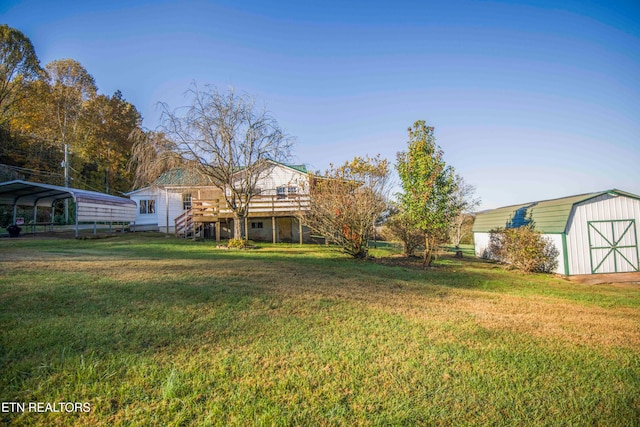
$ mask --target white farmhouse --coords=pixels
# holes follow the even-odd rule
[[[497,228],[516,227],[531,222],[537,231],[552,240],[559,252],[557,273],[567,275],[625,272],[639,272],[639,250],[640,196],[617,190],[610,190],[601,192],[572,196],[557,199],[526,203],[477,213],[473,228],[476,256],[486,256],[489,242],[490,231]]]
[[[184,170],[177,169],[165,173],[151,186],[133,191],[127,194],[138,205],[136,218],[132,226],[134,230],[154,230],[186,237],[195,236],[214,238],[218,240],[233,237],[233,215],[226,203],[221,189],[215,186],[209,178],[195,175]],[[309,205],[308,188],[309,178],[305,165],[287,165],[270,160],[269,167],[260,175],[253,198],[249,206],[249,213],[241,227],[243,236],[251,240],[279,242],[302,242],[311,240],[309,229],[303,226],[298,217]]]

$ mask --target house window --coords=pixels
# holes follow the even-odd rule
[[[298,188],[295,186],[279,186],[281,187],[277,187],[277,194],[278,198],[284,198],[288,195],[293,195],[297,194]]]
[[[151,199],[147,200],[140,200],[139,203],[139,210],[140,214],[155,214],[155,200]]]
[[[263,222],[252,222],[251,225],[251,229],[263,229]]]
[[[184,193],[182,196],[183,206],[183,210],[186,210],[184,211],[191,209],[192,205],[192,194],[190,193]]]

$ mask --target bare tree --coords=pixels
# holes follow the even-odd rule
[[[450,225],[449,234],[452,243],[457,249],[466,233],[470,232],[470,227],[464,227],[473,221],[473,212],[481,205],[481,198],[475,198],[475,187],[467,183],[461,175],[456,174],[455,179],[456,186],[452,196],[454,202],[457,207],[458,213],[452,220]]]
[[[365,258],[368,253],[368,244],[371,237],[374,221],[385,211],[389,177],[389,166],[387,161],[378,156],[372,159],[358,157],[340,167],[332,167],[321,177],[314,177],[311,181],[309,192],[311,201],[310,210],[304,212],[303,220],[311,229],[342,249],[346,253],[357,258]]]
[[[187,93],[191,105],[171,111],[166,104],[162,104],[162,129],[168,143],[162,150],[175,153],[182,159],[183,167],[189,168],[207,177],[222,190],[227,206],[232,210],[234,219],[234,238],[241,239],[241,224],[248,212],[249,203],[255,194],[257,181],[269,170],[269,160],[284,162],[289,159],[293,141],[291,137],[284,133],[275,120],[265,109],[256,108],[254,101],[246,95],[238,95],[232,90],[223,93],[218,91],[216,87],[208,85],[201,91],[194,83]]]
[[[132,144],[131,156],[127,165],[127,170],[134,176],[133,188],[139,188],[151,184],[159,177],[167,171],[184,166],[184,162],[182,158],[178,153],[174,151],[174,145],[172,141],[168,140],[162,132],[148,131],[138,127],[130,133],[129,138]]]

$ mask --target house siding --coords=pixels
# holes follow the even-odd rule
[[[145,188],[129,194],[131,199],[135,201],[137,205],[136,218],[134,223],[136,228],[145,230],[152,229],[156,229],[163,232],[170,233],[174,232],[174,219],[183,212],[182,205],[182,189],[178,192],[172,189],[156,187]],[[139,209],[141,200],[155,200],[155,213],[151,214],[141,214]],[[167,228],[167,215],[170,219]],[[168,204],[168,216],[167,213],[167,202]]]
[[[305,174],[293,169],[279,165],[274,165],[271,170],[263,174],[258,181],[259,182],[258,186],[262,191],[262,195],[277,195],[277,187],[285,186],[287,187],[292,185],[297,186],[299,192],[306,191],[303,187],[306,187],[307,178]]]

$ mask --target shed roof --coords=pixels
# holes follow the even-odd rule
[[[488,232],[497,228],[513,228],[532,223],[538,231],[549,234],[564,233],[572,210],[575,205],[606,194],[626,196],[631,198],[640,199],[640,196],[614,189],[599,192],[570,196],[556,199],[525,203],[517,205],[508,206],[477,213],[472,232]]]

